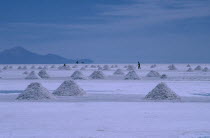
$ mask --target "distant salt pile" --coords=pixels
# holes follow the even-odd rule
[[[4,65],[3,70],[7,70],[8,68],[8,66],[5,66]]]
[[[71,67],[73,68],[77,68],[79,66],[75,65],[73,66]]]
[[[88,68],[90,66],[86,65],[85,64],[85,68]]]
[[[71,70],[71,67],[67,65],[65,66],[61,66],[57,68],[60,70]]]
[[[174,64],[170,65],[168,67],[169,70],[177,70],[177,69]]]
[[[55,68],[55,65],[53,65],[49,68]]]
[[[152,100],[181,100],[180,96],[179,96],[169,88],[166,84],[162,82],[163,83],[158,84],[154,89],[145,96],[145,99]]]
[[[124,68],[127,68],[129,66],[125,65]]]
[[[35,69],[35,68],[34,64],[32,67],[31,65],[31,69]]]
[[[61,96],[81,96],[86,94],[86,92],[82,89],[72,80],[67,80],[69,81],[64,81],[53,93],[54,95]]]
[[[77,71],[74,72],[71,76],[72,79],[77,80],[77,79],[84,80],[85,78],[85,76],[81,73],[83,72],[81,72],[77,70]]]
[[[133,70],[131,71],[130,71],[126,74],[124,79],[127,80],[139,80],[140,79],[136,72]]]
[[[185,67],[191,67],[189,64]]]
[[[100,66],[98,66],[98,70],[102,70],[104,69]]]
[[[115,68],[119,67],[117,66],[119,65],[114,65]]]
[[[103,72],[98,70],[99,71],[94,71],[89,77],[92,79],[104,79],[105,77],[104,73]]]
[[[86,70],[86,68],[85,67],[81,67],[80,70]]]
[[[198,70],[196,71],[202,70],[202,68],[199,64],[194,70]]]
[[[43,69],[46,70],[48,69],[48,66],[44,66]]]
[[[50,78],[50,77],[46,71],[47,70],[41,69],[43,70],[40,70],[38,74],[41,78],[46,79]]]
[[[127,70],[130,71],[135,70],[135,67],[132,65],[128,65]]]
[[[187,71],[188,72],[193,72],[193,70],[190,66]]]
[[[38,69],[43,69],[43,67],[39,66]]]
[[[149,67],[151,68],[155,68],[156,66],[156,64],[154,64]]]
[[[94,65],[89,66],[92,68],[96,68],[96,66]]]
[[[114,64],[113,66],[112,64],[110,68],[114,68]]]
[[[209,69],[206,67],[201,71],[206,72],[208,72]]]
[[[167,77],[167,75],[166,74],[162,74],[160,78],[162,79],[166,79]]]
[[[26,70],[27,68],[27,66],[25,66],[21,69]]]
[[[39,83],[35,82],[36,83],[32,83],[29,85],[28,86],[17,98],[17,100],[42,100],[53,99],[55,98],[54,95],[53,95],[45,88]]]
[[[160,77],[161,76],[158,72],[151,70],[153,71],[151,71],[145,76],[150,77]]]
[[[13,67],[14,66],[9,66],[9,69],[12,69]]]
[[[118,69],[112,74],[117,75],[124,75],[124,71],[123,73],[122,69]]]
[[[28,71],[24,71],[26,72],[23,72],[23,74],[28,74]]]
[[[104,65],[103,68],[103,70],[110,70],[110,67],[108,65]]]
[[[23,68],[21,67],[20,65],[17,69],[19,70]]]
[[[28,76],[24,79],[39,79],[39,78],[33,70],[29,75],[28,73]]]

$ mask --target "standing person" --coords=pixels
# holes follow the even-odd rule
[[[141,69],[139,60],[138,63],[138,69]]]

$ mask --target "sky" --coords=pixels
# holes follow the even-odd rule
[[[0,0],[0,50],[8,49],[17,46],[21,46],[34,52],[42,54],[53,53],[67,58],[74,59],[88,58],[93,60],[97,63],[135,63],[139,61],[143,63],[210,63],[210,0],[15,0]]]

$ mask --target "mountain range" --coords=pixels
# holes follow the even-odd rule
[[[76,60],[72,59],[68,59],[58,55],[52,54],[43,55],[39,54],[29,51],[22,47],[13,47],[15,48],[7,49],[5,50],[0,52],[0,64],[62,64],[67,63],[65,64],[72,63],[76,63],[77,60],[79,63],[83,63],[82,62],[86,64],[92,63],[94,62],[90,59],[82,59]]]

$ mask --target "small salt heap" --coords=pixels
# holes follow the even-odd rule
[[[72,80],[66,80],[68,81],[64,81],[53,93],[54,95],[61,96],[81,96],[86,94],[86,92],[82,89]]]
[[[40,70],[38,74],[41,78],[46,79],[50,78],[50,77],[46,71],[47,70],[41,69],[43,70]]]
[[[98,70],[96,71],[94,71],[89,77],[92,79],[104,79],[105,77],[103,72]]]
[[[139,80],[140,79],[136,72],[133,70],[131,71],[126,74],[124,79],[127,80]]]
[[[35,73],[33,70],[25,79],[39,79],[39,78]]]
[[[122,69],[118,69],[112,74],[117,75],[124,75],[124,71],[123,73]]]
[[[150,77],[160,77],[161,76],[158,72],[151,70],[153,71],[151,71],[145,76]]]
[[[84,80],[85,78],[85,77],[81,72],[77,70],[77,71],[74,72],[71,76],[72,79],[77,80],[77,79]]]
[[[145,96],[145,99],[152,100],[181,100],[180,96],[179,96],[169,88],[166,84],[162,82],[163,83],[158,84],[154,89]]]
[[[32,83],[29,85],[28,86],[17,98],[17,100],[44,100],[51,99],[55,99],[55,97],[45,88],[39,83],[35,82],[36,83]]]
[[[194,70],[198,71],[202,70],[202,68],[199,64]]]
[[[208,72],[209,69],[206,67],[201,71],[206,72]]]
[[[173,65],[169,65],[168,68],[170,70],[176,70],[178,69],[174,66],[176,65],[171,64]]]

